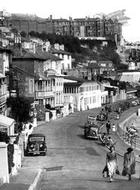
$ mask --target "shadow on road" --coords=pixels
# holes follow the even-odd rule
[[[76,136],[81,137],[79,138],[86,140],[87,141],[91,140],[89,141],[96,141],[94,142],[99,141],[93,138],[85,138],[84,134],[79,134]]]
[[[78,125],[79,128],[84,129],[86,127],[83,125]]]

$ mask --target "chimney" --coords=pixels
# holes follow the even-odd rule
[[[53,18],[52,14],[51,16],[50,14],[50,20],[54,19]]]

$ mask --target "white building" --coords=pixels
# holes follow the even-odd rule
[[[73,109],[75,111],[81,111],[90,109],[94,108],[101,107],[101,98],[102,96],[101,87],[99,83],[92,81],[79,81],[75,79],[67,81],[64,82],[64,100],[65,104],[69,104],[69,107]]]
[[[35,86],[36,100],[38,100],[41,105],[42,103],[45,107],[46,104],[50,104],[52,108],[59,107],[63,106],[64,105],[63,90],[63,85],[64,81],[63,77],[60,76],[56,74],[57,73],[53,70],[50,69],[45,71],[44,76],[40,76],[39,80],[36,80]]]
[[[6,48],[0,48],[0,113],[5,114],[6,108],[6,100],[9,95],[8,86],[6,72],[9,71],[9,64],[11,51]]]
[[[55,44],[55,49],[51,49],[53,50],[51,51],[54,55],[60,57],[58,58],[62,59],[61,64],[62,62],[62,68],[63,72],[64,72],[72,68],[72,58],[70,53],[63,50],[65,49],[62,48],[65,48],[61,45],[60,47],[59,44]]]
[[[140,81],[140,71],[129,71],[125,72],[119,73],[117,78],[121,81],[129,82],[132,83],[130,82],[136,83]]]

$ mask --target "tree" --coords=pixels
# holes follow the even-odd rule
[[[29,100],[27,98],[21,97],[9,97],[7,100],[7,107],[11,107],[11,117],[15,119],[15,121],[19,123],[24,122],[28,122],[31,118],[30,113],[31,109],[31,105]]]

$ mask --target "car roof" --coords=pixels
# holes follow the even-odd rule
[[[45,135],[41,133],[33,133],[35,134],[30,134],[29,137],[45,137]]]

